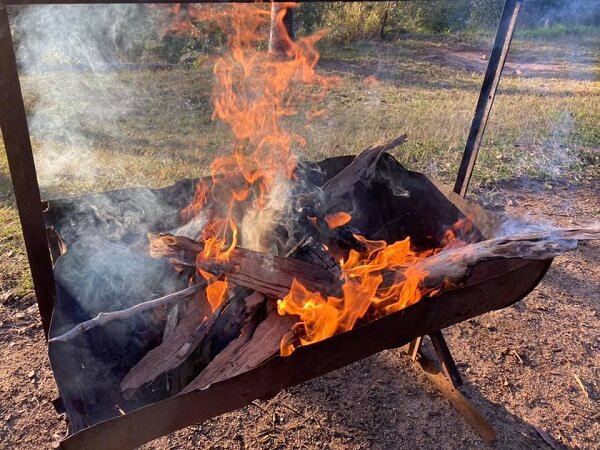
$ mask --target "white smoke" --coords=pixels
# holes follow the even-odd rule
[[[23,77],[23,89],[29,111],[28,117],[30,130],[36,153],[36,163],[40,184],[44,186],[64,175],[89,180],[94,179],[100,172],[107,173],[109,168],[99,168],[95,150],[99,145],[123,134],[120,124],[122,119],[131,113],[140,94],[139,88],[132,83],[124,83],[114,69],[115,65],[126,62],[140,44],[140,35],[158,34],[159,29],[152,29],[147,19],[148,7],[139,5],[47,5],[26,7],[19,11],[15,23],[18,34],[17,56]]]

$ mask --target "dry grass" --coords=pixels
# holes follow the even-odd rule
[[[535,423],[565,445],[590,449],[598,439],[598,427],[590,418],[598,404],[584,397],[572,378],[574,372],[590,387],[594,379],[597,320],[594,298],[597,247],[584,246],[582,251],[558,260],[540,287],[518,306],[450,328],[449,341],[467,378],[467,393],[500,432],[497,448],[542,448],[543,443],[527,423]],[[109,75],[88,79],[75,73],[28,77],[23,80],[29,110],[41,99],[31,92],[34,85],[50,91],[62,83],[94,82],[97,95],[62,95],[52,109],[35,117],[39,124],[52,124],[53,113],[65,119],[55,136],[34,142],[45,197],[54,197],[131,185],[164,186],[178,179],[206,173],[209,160],[229,146],[228,129],[211,121],[211,71],[208,65],[197,70]],[[431,39],[412,36],[392,44],[362,44],[352,48],[325,48],[322,69],[342,78],[339,86],[317,104],[330,112],[308,124],[296,122],[290,125],[308,141],[297,153],[311,159],[355,152],[387,136],[407,132],[411,140],[394,154],[410,168],[425,171],[451,183],[462,151],[481,81],[481,43],[464,44],[447,37]],[[518,41],[497,99],[475,174],[474,186],[493,183],[502,204],[519,205],[520,213],[535,211],[542,218],[556,215],[565,225],[599,216],[597,189],[559,190],[549,193],[504,189],[502,182],[523,176],[571,181],[599,178],[600,114],[599,38],[591,36],[578,42]],[[252,406],[149,444],[147,448],[225,448],[274,446],[281,440],[289,448],[483,448],[483,444],[446,403],[420,391],[428,388],[394,352],[385,352],[349,368],[284,393],[264,405]],[[52,412],[50,402],[57,394],[45,353],[45,345],[31,295],[31,284],[4,152],[0,151],[0,348],[4,370],[0,372],[0,390],[8,402],[0,407],[0,440],[9,448],[39,448],[59,439],[66,424]],[[126,115],[112,117],[101,114],[102,106],[118,108],[125,103]],[[79,130],[79,141],[66,144],[58,131]],[[134,97],[109,93],[117,79],[121,94],[136,93]],[[524,357],[525,365],[510,356],[510,348]],[[276,419],[286,431],[279,434]],[[309,107],[298,104],[302,115]],[[71,155],[61,162],[57,155]]]
[[[35,113],[36,126],[57,125],[42,140],[33,139],[44,196],[55,197],[132,185],[166,186],[178,179],[206,174],[210,160],[230,147],[231,138],[225,125],[212,121],[211,93],[213,80],[210,61],[194,70],[108,74],[93,77],[79,73],[31,75],[22,79],[28,110]],[[486,61],[480,59],[487,49],[483,42],[457,42],[449,38],[429,38],[409,36],[395,43],[365,43],[346,48],[324,46],[321,72],[339,77],[339,84],[315,104],[297,104],[301,118],[310,110],[325,108],[328,113],[311,121],[291,119],[286,125],[306,138],[306,145],[295,149],[301,158],[317,159],[333,155],[354,153],[386,137],[407,131],[410,141],[395,152],[396,157],[412,169],[423,171],[451,183],[465,142]],[[600,117],[599,37],[573,42],[517,41],[497,98],[475,173],[474,186],[520,177],[560,177],[571,181],[599,175]],[[4,153],[0,153],[0,253],[3,257],[1,290],[16,289],[20,294],[30,289]],[[38,106],[50,99],[56,102],[40,111]],[[296,87],[306,93],[314,93],[314,88]]]

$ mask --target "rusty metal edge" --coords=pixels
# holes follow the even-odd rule
[[[78,449],[130,449],[182,428],[248,405],[253,400],[271,398],[283,389],[299,384],[362,359],[385,349],[400,347],[420,335],[428,334],[442,328],[476,316],[488,311],[507,307],[521,299],[534,289],[550,266],[552,260],[529,260],[528,264],[498,275],[495,280],[512,278],[510,283],[502,282],[507,291],[495,294],[493,307],[484,306],[478,301],[486,290],[489,279],[467,287],[444,292],[439,297],[427,298],[403,310],[345,333],[340,334],[321,342],[300,348],[287,358],[276,356],[257,368],[203,389],[155,403],[77,432],[61,442],[60,448],[67,450]],[[407,318],[422,317],[421,324]],[[436,326],[431,323],[436,316]]]

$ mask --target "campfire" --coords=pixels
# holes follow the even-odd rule
[[[239,407],[387,348],[399,347],[442,328],[518,301],[538,283],[555,255],[576,248],[577,240],[599,238],[599,228],[561,229],[545,228],[510,230],[496,217],[419,173],[405,169],[390,153],[409,138],[403,134],[365,149],[356,156],[336,157],[317,162],[297,160],[293,149],[307,143],[289,124],[304,104],[315,105],[338,81],[317,71],[319,34],[291,40],[284,25],[285,8],[277,10],[274,27],[279,38],[278,53],[266,51],[265,28],[271,21],[270,10],[259,5],[234,5],[215,9],[189,7],[170,27],[171,32],[193,31],[192,19],[212,22],[229,34],[228,50],[215,61],[214,118],[228,125],[234,139],[228,152],[212,162],[209,176],[159,189],[131,188],[82,197],[49,201],[45,213],[55,265],[57,296],[49,339],[50,359],[70,423],[69,448],[102,446],[102,433],[111,433],[113,441],[131,447],[178,428]],[[314,106],[303,113],[307,120],[327,112]],[[134,434],[127,428],[142,423],[146,425]],[[92,426],[93,433],[76,433]]]

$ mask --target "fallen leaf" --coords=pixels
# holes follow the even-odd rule
[[[2,304],[6,302],[11,299],[14,295],[14,291],[11,289],[1,294],[0,295],[0,304]]]

